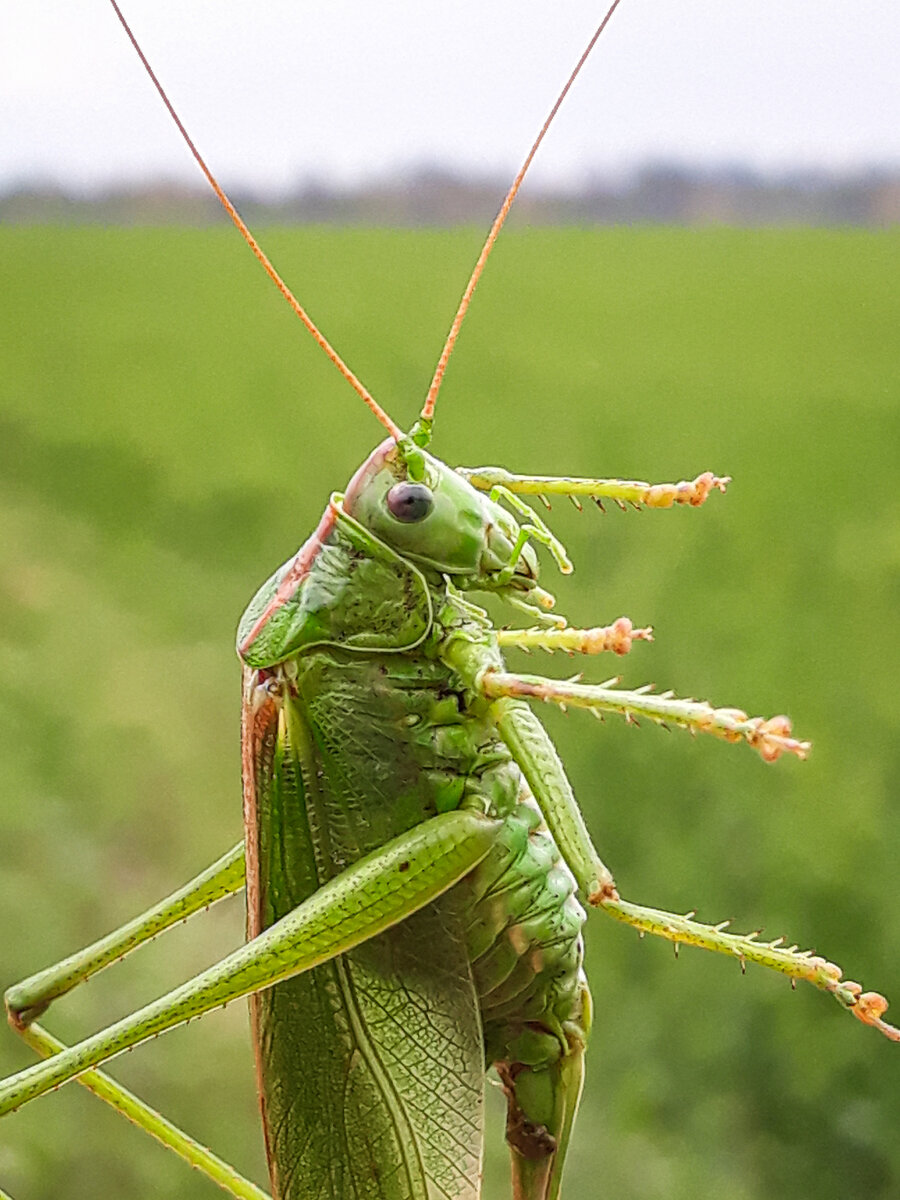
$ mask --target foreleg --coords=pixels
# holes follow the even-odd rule
[[[582,499],[593,500],[602,507],[602,499],[607,497],[624,509],[627,503],[635,507],[668,508],[676,504],[697,507],[703,504],[713,490],[724,492],[731,481],[728,476],[720,477],[706,471],[691,481],[654,484],[648,482],[595,478],[515,475],[499,467],[460,468],[456,469],[473,487],[490,492],[500,488],[517,495],[535,495],[549,507],[548,496],[555,495],[567,496],[580,508]]]

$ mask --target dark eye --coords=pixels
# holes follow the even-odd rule
[[[433,506],[433,495],[428,487],[421,483],[402,482],[395,485],[388,491],[386,499],[388,509],[397,520],[406,523],[414,523],[422,520],[430,513]]]

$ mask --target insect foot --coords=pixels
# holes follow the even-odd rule
[[[731,480],[730,476],[718,477],[711,472],[704,472],[691,481],[682,481],[676,484],[663,484],[651,485],[638,503],[642,503],[652,508],[668,508],[675,504],[687,504],[694,507],[698,507],[703,504],[714,489],[724,493]]]
[[[877,1029],[892,1041],[900,1042],[900,1029],[883,1020],[883,1015],[888,1007],[888,1002],[884,996],[876,992],[862,992],[861,985],[852,981],[844,982],[844,990],[853,993],[856,1000],[848,1010],[863,1023]]]
[[[809,742],[800,741],[791,737],[792,727],[790,719],[784,715],[778,715],[765,721],[760,718],[749,720],[742,714],[749,729],[744,735],[749,745],[755,747],[765,762],[774,762],[784,753],[792,753],[801,759],[805,759],[811,747]]]

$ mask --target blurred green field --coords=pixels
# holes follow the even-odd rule
[[[614,672],[768,715],[786,710],[816,746],[812,760],[766,766],[746,748],[584,717],[547,716],[603,854],[626,896],[809,944],[900,1003],[900,745],[897,701],[900,539],[897,232],[647,230],[513,230],[499,245],[452,361],[438,412],[436,452],[451,463],[499,463],[513,470],[680,480],[711,467],[736,481],[700,511],[582,514],[560,503],[549,517],[577,564],[571,580],[545,575],[573,623],[601,623],[624,613],[656,627],[656,644],[636,647],[628,661],[587,665],[594,680]],[[236,621],[255,586],[305,538],[325,503],[380,436],[379,427],[312,345],[231,230],[10,228],[0,231],[4,310],[0,391],[0,773],[0,981],[4,985],[61,956],[157,899],[236,841],[240,832]],[[597,1014],[584,1104],[567,1177],[567,1196],[616,1200],[888,1199],[900,1195],[900,1050],[847,1016],[825,995],[696,951],[673,953],[594,915],[587,936]],[[402,425],[413,418],[482,234],[306,229],[267,231],[265,246],[338,348]],[[74,1085],[8,1118],[0,1130],[0,1183],[17,1200],[92,1200],[99,1195],[191,1200],[220,1194]],[[112,1072],[258,1180],[264,1177],[245,1010],[240,1003],[117,1062]],[[232,901],[102,976],[55,1010],[47,1024],[66,1039],[97,1027],[221,955],[243,935],[240,904]],[[492,1104],[486,1200],[506,1197],[499,1105]],[[27,1064],[29,1051],[0,1034],[0,1075]],[[569,661],[545,660],[550,673],[569,674]]]

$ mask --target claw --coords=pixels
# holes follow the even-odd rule
[[[856,1002],[850,1010],[860,1021],[877,1029],[893,1041],[900,1042],[900,1030],[881,1019],[888,1007],[888,1003],[885,997],[879,993],[871,991],[862,993],[857,996]]]

